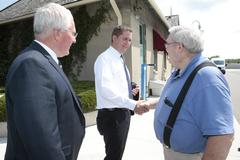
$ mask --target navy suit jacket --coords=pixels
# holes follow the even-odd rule
[[[25,49],[13,62],[10,68],[7,76],[6,85],[7,120],[8,128],[8,135],[6,152],[5,156],[5,160],[76,160],[85,134],[85,119],[82,111],[80,102],[76,96],[65,74],[43,47],[33,40],[30,46]]]

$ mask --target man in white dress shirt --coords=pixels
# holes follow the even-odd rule
[[[141,114],[148,111],[148,109],[144,107],[140,107],[140,101],[136,101],[132,99],[132,93],[137,93],[131,91],[130,84],[130,77],[129,72],[125,64],[122,56],[126,51],[130,47],[132,39],[132,30],[125,26],[118,26],[113,29],[111,42],[111,46],[101,54],[98,57],[95,63],[94,67],[95,79],[95,83],[97,98],[97,107],[98,111],[97,120],[97,126],[99,133],[103,136],[105,144],[105,149],[106,155],[104,160],[121,160],[124,150],[127,138],[130,123],[131,111],[136,113]]]

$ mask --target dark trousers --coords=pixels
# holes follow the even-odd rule
[[[105,149],[106,155],[104,159],[105,160],[121,160],[123,155],[128,134],[130,123],[130,119],[131,115],[129,110],[125,109],[124,110],[118,109],[112,111],[106,110],[102,109],[104,110],[98,110],[97,121],[97,127],[100,134],[103,135],[104,140],[105,144]]]

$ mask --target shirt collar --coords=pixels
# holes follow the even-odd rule
[[[195,55],[192,59],[185,67],[180,73],[179,70],[175,70],[173,73],[174,77],[175,78],[173,79],[178,78],[182,76],[189,70],[192,68],[194,68],[198,65],[204,61],[208,60],[208,58],[204,57],[203,57],[201,53],[199,53]]]
[[[122,54],[113,47],[111,46],[108,48],[110,49],[113,56],[117,58],[121,58],[121,56]]]
[[[59,63],[59,61],[55,52],[46,45],[41,42],[37,40],[33,40],[39,44],[47,51],[57,64]]]

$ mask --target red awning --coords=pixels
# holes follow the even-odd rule
[[[165,41],[162,37],[161,37],[159,33],[157,33],[154,29],[153,31],[153,49],[159,51],[165,51],[165,45],[164,47]]]

